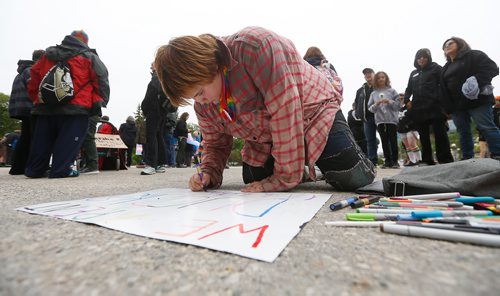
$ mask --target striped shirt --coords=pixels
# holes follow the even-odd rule
[[[339,110],[342,97],[319,71],[302,59],[291,41],[263,28],[255,27],[248,27],[231,36],[223,37],[218,41],[227,59],[229,74],[229,87],[235,103],[236,117],[233,122],[227,122],[220,116],[217,104],[205,104],[195,103],[194,107],[203,133],[204,147],[202,171],[211,175],[211,183],[218,188],[222,182],[222,173],[232,148],[233,136],[246,140],[242,151],[242,160],[252,166],[262,167],[271,156],[275,159],[273,175],[261,181],[265,191],[283,191],[293,188],[301,182],[305,164],[309,166],[310,175],[314,178],[314,165],[324,148],[337,111]]]

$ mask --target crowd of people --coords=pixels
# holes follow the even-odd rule
[[[404,166],[429,165],[453,162],[447,131],[447,120],[452,117],[459,134],[462,160],[474,157],[474,144],[471,128],[471,117],[485,142],[492,158],[500,159],[500,132],[498,128],[499,99],[493,109],[494,97],[491,81],[498,73],[498,67],[485,53],[473,49],[461,38],[453,37],[445,41],[442,48],[447,61],[443,67],[432,61],[431,52],[425,48],[417,50],[405,92],[400,93],[393,88],[388,73],[367,68],[362,70],[366,82],[357,90],[354,103],[346,120],[341,109],[343,86],[340,76],[318,47],[311,47],[302,58],[291,41],[271,31],[258,27],[248,27],[230,36],[216,37],[210,34],[178,37],[158,49],[151,70],[151,78],[141,105],[145,120],[144,130],[131,115],[117,130],[102,113],[102,108],[107,106],[110,92],[107,69],[95,50],[89,47],[87,33],[75,30],[58,45],[33,52],[33,61],[19,61],[19,74],[14,82],[10,102],[11,117],[22,120],[22,132],[16,148],[11,174],[23,174],[31,178],[60,178],[100,172],[94,133],[118,133],[126,146],[126,165],[130,167],[136,144],[142,144],[141,176],[165,172],[168,167],[189,168],[201,142],[203,151],[200,173],[193,174],[188,183],[193,191],[220,187],[234,136],[246,141],[242,151],[244,191],[250,192],[290,190],[305,180],[316,180],[316,167],[320,170],[326,182],[338,190],[351,191],[371,183],[375,176],[375,168],[399,168],[399,136],[407,156]],[[193,99],[200,131],[188,131],[188,113],[177,114],[178,106],[188,105]],[[78,170],[72,165],[80,154],[83,166]],[[384,160],[379,164],[378,146],[380,141]],[[435,156],[432,150],[431,134],[434,134]]]
[[[474,142],[471,129],[471,118],[473,119],[482,138],[491,152],[491,158],[500,159],[500,135],[498,121],[500,101],[493,96],[491,81],[498,73],[498,67],[484,52],[473,50],[462,38],[452,37],[444,42],[442,47],[447,62],[443,67],[432,61],[431,52],[425,48],[418,50],[415,56],[414,63],[415,70],[411,72],[405,92],[400,94],[391,88],[389,77],[382,71],[376,73],[368,67],[363,70],[366,82],[357,92],[352,112],[353,124],[359,145],[366,145],[367,156],[376,165],[378,164],[376,130],[380,137],[384,154],[384,163],[382,167],[399,167],[397,160],[398,151],[397,134],[399,134],[408,156],[405,166],[422,165],[430,165],[453,162],[448,135],[447,119],[452,118],[458,132],[461,146],[461,160],[474,158]],[[435,157],[432,150],[431,133],[434,133]],[[421,151],[417,144],[417,134],[420,141]],[[362,121],[363,129],[359,129]]]

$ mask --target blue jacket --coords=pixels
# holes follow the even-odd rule
[[[30,70],[33,63],[31,60],[18,60],[18,68],[17,70],[18,74],[15,78],[13,84],[9,102],[9,114],[11,118],[21,119],[24,117],[29,117],[31,110],[33,106],[33,103],[29,96],[27,87],[30,76]]]

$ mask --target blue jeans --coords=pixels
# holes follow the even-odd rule
[[[175,138],[172,133],[167,133],[165,136],[166,157],[166,159],[167,165],[171,166],[175,166],[175,155],[176,157],[175,150]]]
[[[378,159],[377,153],[378,147],[376,135],[377,131],[377,127],[375,123],[374,117],[368,117],[366,122],[363,123],[365,138],[366,136],[367,145],[367,149],[368,159],[375,165],[377,165]]]
[[[375,172],[373,164],[366,157],[359,146],[357,145],[351,132],[340,110],[336,116],[333,127],[331,128],[326,145],[316,164],[324,175],[327,183],[331,185],[336,189],[342,191],[353,191],[358,188],[366,185],[372,183],[375,177]],[[270,157],[263,167],[253,167],[243,162],[243,179],[245,184],[261,180],[273,174],[274,158]]]
[[[457,111],[451,115],[458,130],[462,154],[462,159],[474,158],[474,143],[471,128],[471,117],[475,121],[477,128],[485,137],[489,147],[489,149],[493,157],[500,157],[500,131],[493,121],[493,112],[490,104],[485,104],[473,109]]]

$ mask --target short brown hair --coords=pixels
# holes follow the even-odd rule
[[[325,58],[321,51],[318,47],[312,46],[307,49],[306,53],[303,58],[305,60],[310,58],[317,57],[321,58],[323,61]]]
[[[445,45],[448,41],[453,40],[457,45],[457,55],[463,52],[470,51],[471,49],[467,42],[463,39],[458,37],[452,37],[448,39],[443,43],[442,47],[443,51],[445,49]],[[448,61],[452,60],[445,54],[444,55],[447,61]]]
[[[195,86],[211,82],[221,65],[221,51],[215,37],[208,34],[197,36],[185,36],[172,39],[167,45],[163,45],[157,50],[154,65],[155,69],[164,92],[174,106],[182,106],[190,104],[186,95]]]
[[[378,89],[384,87],[391,87],[391,83],[388,75],[383,71],[380,71],[376,73],[374,77],[374,81],[373,84],[375,89]],[[386,79],[385,84],[384,86],[379,86],[377,80],[380,75],[385,75]]]

